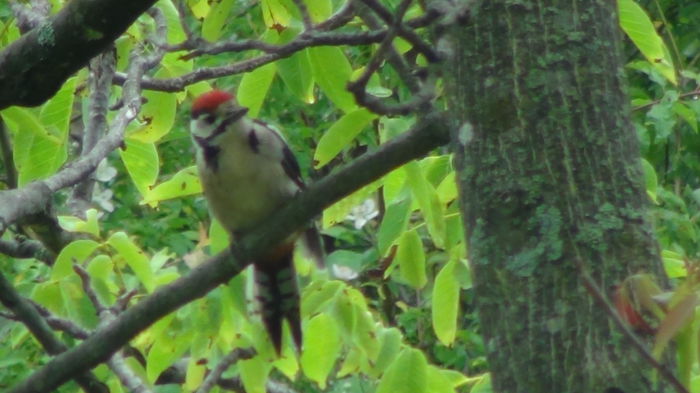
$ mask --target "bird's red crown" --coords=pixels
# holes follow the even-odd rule
[[[233,94],[220,90],[212,90],[208,92],[201,95],[194,100],[192,107],[192,116],[195,117],[199,114],[203,112],[210,112],[214,110],[221,104],[225,102],[234,98]]]

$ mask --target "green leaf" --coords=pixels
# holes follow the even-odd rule
[[[185,40],[186,36],[182,28],[182,24],[180,22],[180,18],[177,9],[171,0],[167,0],[165,1],[159,1],[156,6],[161,9],[165,17],[167,28],[167,43],[172,44],[177,44]]]
[[[302,306],[301,308],[305,316],[312,315],[325,311],[326,306],[337,298],[335,297],[347,286],[342,282],[337,280],[327,281],[323,281],[317,280],[305,288],[302,295]]]
[[[669,278],[679,278],[686,277],[687,275],[686,265],[683,256],[677,253],[670,250],[662,250],[662,256],[663,264],[666,272]]]
[[[358,109],[344,115],[329,128],[322,136],[318,143],[314,156],[315,168],[321,168],[329,162],[342,151],[349,146],[355,137],[377,116],[365,109]]]
[[[231,10],[234,4],[234,0],[220,0],[214,5],[212,7],[202,23],[202,38],[211,42],[217,41],[221,36],[223,32],[223,28],[228,19]]]
[[[249,109],[248,115],[252,117],[257,117],[257,116],[276,73],[277,67],[275,63],[270,63],[263,66],[259,67],[252,71],[244,74],[237,91],[237,99],[240,105]]]
[[[108,239],[107,243],[116,249],[119,254],[133,271],[149,293],[153,291],[155,285],[154,280],[154,276],[150,266],[149,259],[141,249],[123,232],[116,232]]]
[[[618,0],[620,25],[623,30],[650,63],[666,78],[676,86],[677,82],[673,61],[666,46],[661,38],[656,31],[652,22],[642,8],[634,0]]]
[[[146,204],[157,205],[157,203],[165,200],[200,194],[202,193],[202,187],[198,175],[196,166],[190,166],[179,171],[168,180],[161,183],[150,189],[148,189],[141,204]]]
[[[260,355],[253,358],[237,362],[240,370],[241,378],[246,393],[266,393],[265,384],[269,373],[271,369],[270,363],[262,360]]]
[[[146,101],[142,107],[139,118],[143,124],[134,131],[130,132],[127,139],[144,143],[153,143],[158,141],[166,135],[174,125],[177,105],[177,99],[176,95],[170,92],[161,92],[149,90],[144,90],[143,95]],[[170,77],[169,72],[163,71],[156,74],[157,77]]]
[[[448,346],[452,345],[455,339],[457,327],[457,318],[459,306],[459,285],[454,272],[456,262],[452,259],[443,267],[436,277],[433,288],[432,305],[432,318],[433,328],[437,337],[443,345]]]
[[[346,113],[353,111],[357,108],[354,98],[351,93],[347,92],[346,86],[349,81],[352,74],[352,68],[350,63],[341,49],[337,47],[322,46],[308,49],[309,57],[313,68],[314,78],[321,89],[336,106]]]
[[[698,125],[695,111],[693,110],[681,101],[679,101],[673,104],[673,111],[680,117],[685,120],[695,133],[698,133]]]
[[[312,67],[309,58],[307,49],[296,53],[288,58],[276,61],[278,73],[288,89],[304,103],[311,104],[315,102],[315,97],[313,93],[313,89],[314,83]]]
[[[189,347],[189,340],[185,337],[180,336],[176,337],[170,332],[163,332],[156,340],[148,352],[146,365],[148,382],[152,383],[169,367],[183,355]]]
[[[327,376],[333,368],[339,356],[341,347],[341,341],[338,327],[336,321],[327,314],[318,314],[310,320],[305,326],[304,339],[304,350],[302,351],[301,362],[302,368],[306,376],[317,383],[321,389],[325,389]]]
[[[129,138],[125,138],[125,149],[119,151],[120,155],[129,174],[141,195],[147,195],[150,188],[155,182],[157,178],[159,170],[159,159],[157,149],[153,143],[147,143]]]
[[[65,143],[69,130],[70,121],[73,108],[74,96],[77,79],[77,77],[73,77],[68,79],[54,96],[42,106],[40,113],[40,121],[51,135],[55,136]]]
[[[428,393],[428,365],[425,356],[421,351],[411,348],[405,348],[388,369],[382,378],[377,388],[376,393]]]
[[[267,28],[272,28],[289,27],[292,18],[292,14],[285,4],[278,0],[261,0],[261,10],[263,14],[263,19]]]
[[[396,328],[388,328],[381,332],[379,341],[381,346],[375,362],[373,363],[374,367],[370,370],[371,374],[375,379],[382,375],[387,368],[396,358],[400,351],[402,335],[400,331]]]
[[[427,223],[428,230],[435,245],[440,248],[444,248],[445,231],[444,212],[444,208],[434,187],[427,181],[422,170],[417,162],[413,161],[404,166],[407,176],[407,183],[411,188],[412,192],[418,203]]]
[[[72,266],[75,264],[81,264],[101,245],[93,240],[83,239],[71,242],[62,249],[57,257],[51,272],[51,280],[60,280],[70,275],[74,274]]]
[[[42,179],[54,174],[67,158],[66,141],[66,135],[55,135],[49,132],[44,126],[37,115],[32,110],[18,107],[10,107],[1,112],[2,116],[13,133],[13,152],[15,165],[19,174],[18,181],[20,187],[34,180]]]
[[[405,231],[409,220],[411,211],[412,199],[410,195],[402,199],[396,200],[387,207],[377,235],[377,242],[380,256],[385,256],[398,237]]]
[[[415,229],[403,233],[399,241],[396,258],[400,268],[401,275],[413,288],[418,289],[422,288],[427,282],[425,260],[425,254],[421,240]]]
[[[428,380],[428,391],[431,393],[455,393],[455,390],[451,380],[446,377],[442,372],[442,370],[434,366],[429,366],[427,370]]]
[[[304,0],[307,6],[312,22],[317,23],[321,22],[329,18],[332,14],[333,8],[333,3],[329,0]]]
[[[99,232],[98,211],[95,209],[89,209],[85,212],[86,220],[84,221],[77,217],[69,216],[58,216],[59,225],[64,229],[71,232],[87,233],[95,237],[99,237]]]
[[[654,203],[658,204],[657,195],[658,182],[656,173],[652,165],[645,159],[641,158],[641,161],[644,174],[646,189],[647,193],[650,198]]]
[[[441,204],[446,205],[451,202],[457,199],[458,195],[456,179],[456,171],[451,171],[441,182],[438,186],[436,190]]]

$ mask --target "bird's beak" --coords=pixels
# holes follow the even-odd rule
[[[247,113],[249,109],[245,107],[239,106],[238,106],[234,108],[226,115],[224,122],[225,125],[231,124],[237,121],[247,114]]]

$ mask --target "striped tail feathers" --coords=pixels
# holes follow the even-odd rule
[[[300,300],[293,263],[293,252],[288,252],[281,255],[276,255],[275,261],[267,260],[262,263],[255,263],[255,278],[258,288],[258,299],[261,304],[261,317],[278,356],[281,352],[282,340],[282,326],[284,319],[288,321],[291,334],[296,346],[300,351],[302,343],[302,335],[300,313]]]

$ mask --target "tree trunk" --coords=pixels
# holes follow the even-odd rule
[[[663,281],[658,248],[647,215],[647,199],[643,183],[636,135],[629,119],[619,48],[620,41],[615,1],[488,1],[477,2],[468,21],[458,21],[442,36],[452,56],[445,71],[452,112],[461,124],[453,135],[464,220],[479,315],[496,392],[544,392],[639,393],[663,390],[652,386],[651,367],[630,344],[599,303],[582,284],[580,268],[589,273],[609,300],[611,288],[634,273],[650,272]]]

